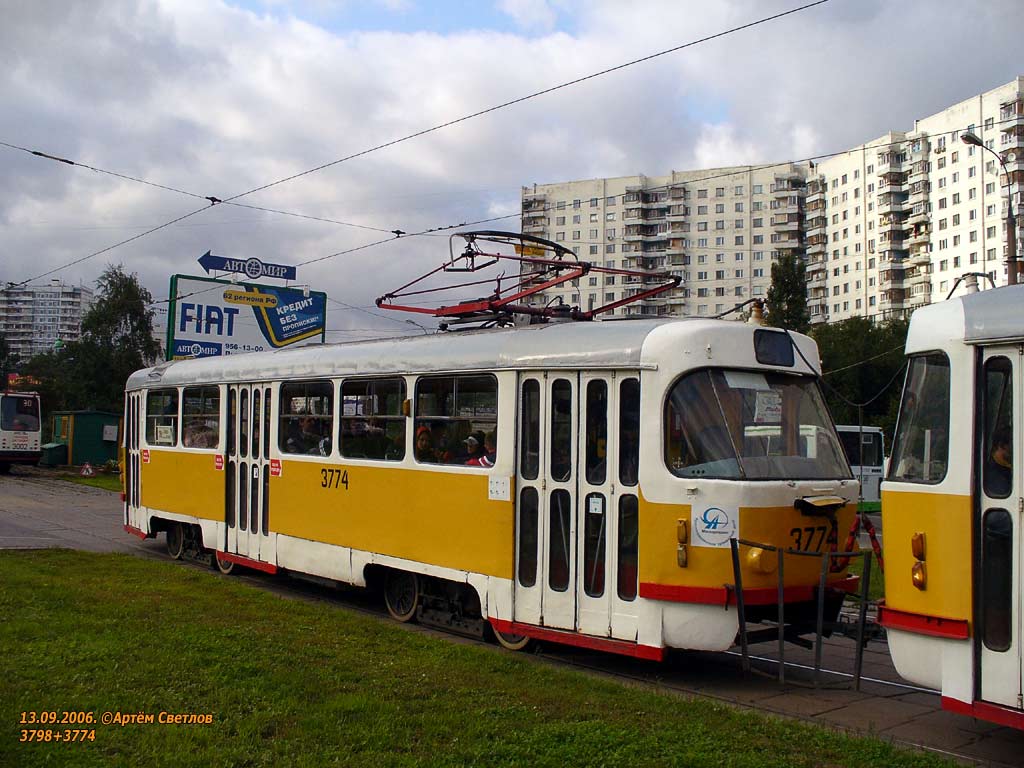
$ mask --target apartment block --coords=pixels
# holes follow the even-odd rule
[[[908,316],[917,307],[946,298],[966,272],[985,275],[981,287],[1006,284],[1006,211],[1009,184],[1013,191],[1020,245],[1024,240],[1021,185],[1024,180],[1024,76],[916,121],[911,131],[892,131],[820,162],[679,171],[660,177],[637,176],[537,185],[522,189],[523,231],[560,242],[582,258],[605,264],[654,271],[668,269],[684,278],[679,289],[619,310],[641,314],[714,315],[748,299],[767,295],[771,263],[785,252],[800,255],[807,267],[809,309],[813,322],[833,322],[859,315],[877,319]],[[589,278],[580,286],[548,292],[538,303],[557,299],[588,309],[643,290],[643,284],[615,284],[615,277]],[[966,131],[975,135],[1001,158],[960,140]]]
[[[814,321],[836,321],[857,315],[884,318],[907,315],[919,306],[945,299],[965,273],[985,274],[981,287],[1006,284],[1008,183],[1013,191],[1015,211],[1020,211],[1024,161],[1024,76],[1009,83],[966,100],[933,115],[916,120],[912,131],[892,132],[820,163],[808,181],[807,252],[810,312]],[[991,152],[962,142],[964,132],[971,132],[1002,159],[1002,164]],[[1024,218],[1017,216],[1018,244],[1022,241]]]
[[[0,332],[5,338],[12,352],[23,361],[37,354],[53,350],[58,341],[66,342],[76,340],[80,337],[82,319],[92,304],[94,292],[88,288],[68,285],[59,280],[52,280],[48,284],[37,286],[12,286],[0,291]]]
[[[639,270],[650,275],[641,277],[612,275],[586,276],[568,286],[550,289],[532,299],[537,305],[560,301],[589,310],[643,292],[659,282],[654,273],[667,271],[682,278],[680,287],[613,311],[609,314],[680,315],[716,316],[752,298],[765,296],[770,282],[771,263],[783,253],[803,254],[803,212],[808,164],[784,164],[770,168],[736,167],[674,172],[662,177],[633,176],[536,185],[522,188],[523,231],[568,246],[581,259],[606,266]]]

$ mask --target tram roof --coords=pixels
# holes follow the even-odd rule
[[[968,294],[962,297],[965,323],[965,340],[969,343],[978,343],[988,341],[1016,339],[1024,337],[1024,285],[1014,285],[972,294]]]
[[[282,379],[431,372],[566,368],[570,369],[653,368],[657,365],[642,358],[644,341],[655,329],[664,328],[684,345],[687,340],[704,344],[713,340],[729,345],[729,340],[750,339],[751,326],[741,322],[693,318],[610,321],[553,323],[523,327],[465,331],[306,346],[267,352],[173,361],[135,372],[127,381],[128,390],[157,385],[171,386],[232,381],[261,381]],[[812,340],[795,334],[806,354],[815,354]]]
[[[923,307],[914,312],[906,347],[907,354],[938,348],[936,343],[942,340],[961,340],[968,344],[981,344],[1024,339],[1024,285],[1001,287],[969,294]]]

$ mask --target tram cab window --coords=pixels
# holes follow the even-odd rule
[[[286,382],[281,385],[279,401],[280,408],[278,437],[280,450],[284,453],[328,456],[332,451],[331,441],[333,433],[333,384],[329,381]]]
[[[424,376],[419,378],[416,387],[416,439],[415,454],[417,462],[426,463],[491,467],[496,459],[497,401],[497,379],[489,375],[467,375],[463,376]]]
[[[404,458],[406,441],[406,420],[402,412],[402,404],[406,396],[406,381],[400,377],[391,379],[345,380],[342,385],[342,400],[340,448],[343,457],[398,461]]]
[[[210,387],[187,387],[183,390],[182,413],[183,422],[182,443],[183,447],[202,448],[217,448],[220,440],[220,391],[217,386]]]
[[[40,426],[39,411],[39,401],[34,397],[19,397],[15,395],[2,396],[2,410],[0,410],[0,429],[18,431],[38,431]]]
[[[950,407],[950,374],[948,358],[941,352],[911,357],[893,445],[888,480],[934,484],[941,482],[946,475],[948,459],[948,438]]]
[[[751,479],[844,479],[852,476],[817,384],[813,378],[770,371],[711,370],[697,371],[684,376],[671,388],[665,408],[664,454],[669,470],[680,477],[742,478]]]
[[[177,446],[178,406],[178,392],[175,388],[174,389],[151,390],[147,393],[146,402],[146,440],[148,444],[158,446]]]

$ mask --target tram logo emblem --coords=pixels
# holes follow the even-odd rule
[[[724,509],[720,507],[709,507],[703,511],[695,521],[693,527],[694,538],[692,543],[696,546],[713,547],[721,547],[728,546],[730,539],[738,534],[738,509]]]

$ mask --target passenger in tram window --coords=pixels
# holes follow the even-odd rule
[[[993,433],[991,449],[984,468],[984,487],[987,495],[994,498],[1004,498],[1010,495],[1012,484],[1012,458],[1011,437],[1009,431],[999,430]]]
[[[467,461],[467,465],[489,468],[494,466],[496,458],[495,436],[494,432],[489,432],[484,435],[483,450],[480,455]]]
[[[485,438],[483,432],[479,431],[475,431],[470,436],[465,439],[464,443],[466,452],[465,455],[464,463],[468,465],[479,465],[479,460],[484,454],[484,442]]]
[[[433,445],[430,427],[423,425],[416,430],[415,457],[418,462],[429,463],[437,463],[437,456]]]
[[[431,426],[431,435],[435,456],[435,461],[439,463],[452,463],[457,462],[457,458],[449,447],[449,438],[447,425],[443,422],[433,422]]]

